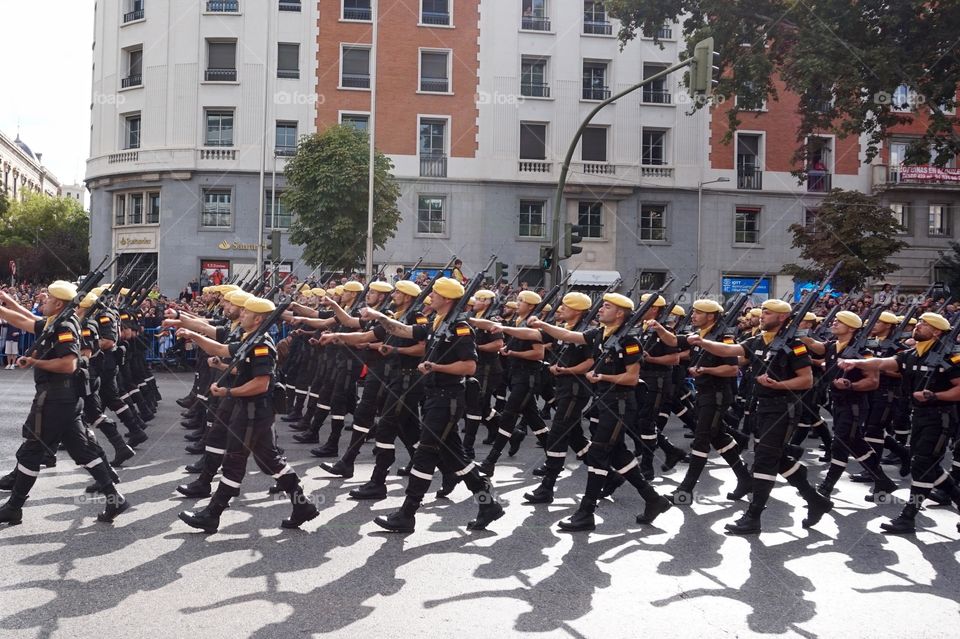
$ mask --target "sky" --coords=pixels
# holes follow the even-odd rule
[[[20,137],[34,152],[43,154],[43,163],[64,185],[83,181],[89,145],[94,0],[0,0],[0,60],[4,60],[0,90],[0,130],[13,140],[17,134],[19,122]]]

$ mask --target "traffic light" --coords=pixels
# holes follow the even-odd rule
[[[509,277],[507,269],[508,265],[502,262],[496,262],[495,267],[495,275],[497,283],[507,279]]]
[[[582,241],[582,227],[571,223],[566,223],[564,231],[564,259],[571,257],[582,252],[583,248],[579,245]]]
[[[541,268],[544,270],[548,270],[552,267],[553,261],[553,247],[549,246],[540,246],[540,254]]]
[[[711,37],[697,43],[694,50],[693,59],[690,70],[690,87],[693,94],[708,96],[712,93],[713,87],[718,83],[720,70],[719,55],[714,49],[714,41]]]
[[[269,258],[272,263],[280,259],[281,253],[280,230],[272,230],[271,235],[270,256]]]

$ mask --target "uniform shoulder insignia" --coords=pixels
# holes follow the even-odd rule
[[[64,331],[57,334],[57,341],[60,343],[69,343],[75,341],[75,336],[73,332],[68,331]]]
[[[90,329],[83,329],[82,332],[82,336],[85,337],[91,337],[92,334]]]
[[[109,316],[100,316],[98,320],[100,324],[105,324],[110,322],[111,320]]]
[[[948,359],[949,359],[950,363],[955,365],[959,363],[960,363],[960,352],[955,352],[951,355],[950,355]]]
[[[426,324],[428,323],[428,319],[422,315],[418,315],[415,320],[416,324],[421,325]]]
[[[259,356],[257,357],[265,356],[269,355],[270,350],[268,346],[264,345],[254,347],[254,356]]]
[[[632,343],[625,346],[624,352],[628,355],[634,355],[640,353],[640,347],[637,343]]]
[[[466,325],[458,325],[455,330],[455,334],[460,337],[464,337],[471,334],[471,329]]]
[[[807,347],[803,344],[798,344],[792,347],[792,351],[795,356],[800,357],[807,354]]]
[[[732,335],[724,335],[722,339],[722,343],[727,344],[733,344],[736,342],[735,341]]]

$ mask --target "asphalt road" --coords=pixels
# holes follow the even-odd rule
[[[187,477],[181,470],[187,461],[175,398],[186,393],[190,376],[157,375],[165,401],[138,456],[122,472],[122,489],[136,506],[111,525],[94,521],[100,505],[81,497],[89,478],[62,453],[58,467],[44,471],[24,511],[24,524],[0,530],[0,637],[296,637],[319,635],[362,637],[703,637],[955,637],[958,620],[960,540],[956,511],[931,507],[917,519],[924,530],[912,538],[881,535],[879,523],[898,511],[895,505],[872,506],[861,500],[867,488],[842,479],[834,511],[814,530],[802,529],[800,499],[781,481],[764,516],[765,534],[751,538],[727,537],[721,529],[745,507],[722,498],[735,481],[727,467],[712,462],[699,487],[700,500],[689,509],[669,511],[648,528],[633,523],[643,504],[635,491],[623,489],[600,506],[598,531],[571,535],[556,531],[555,523],[572,512],[584,483],[584,470],[571,466],[558,485],[558,498],[550,507],[523,505],[521,495],[536,484],[529,472],[543,457],[529,437],[518,457],[502,461],[494,481],[507,503],[507,515],[484,532],[470,534],[463,527],[476,511],[468,491],[461,485],[448,500],[426,499],[411,536],[383,534],[371,519],[400,505],[405,481],[391,476],[389,499],[376,503],[348,501],[347,490],[367,480],[373,462],[368,446],[361,455],[354,480],[327,478],[304,446],[291,443],[289,430],[280,426],[281,443],[322,513],[298,532],[278,528],[290,505],[266,492],[272,481],[251,468],[242,495],[223,516],[221,531],[211,537],[192,531],[176,515],[195,502],[178,498],[173,488]],[[0,371],[0,467],[10,469],[32,393],[32,380],[21,371]],[[655,482],[660,492],[669,492],[682,478],[683,466]],[[822,465],[810,454],[811,474],[823,474]],[[681,442],[676,424],[667,433]]]

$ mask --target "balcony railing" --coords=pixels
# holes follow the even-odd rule
[[[343,12],[343,20],[372,21],[372,10],[369,8],[350,8],[344,7]]]
[[[239,0],[208,0],[206,7],[207,12],[214,13],[239,13]]]
[[[370,88],[370,74],[342,74],[341,81],[341,86],[347,88]]]
[[[277,73],[277,77],[281,79],[300,79],[300,71],[297,69],[278,69]]]
[[[663,27],[657,30],[657,39],[665,39],[667,40],[672,39],[672,29],[668,27]]]
[[[521,29],[529,31],[538,31],[549,32],[551,29],[551,23],[549,18],[545,17],[523,16],[521,23]]]
[[[437,154],[433,155],[420,155],[420,177],[446,178],[447,174],[447,156],[443,154]]]
[[[237,79],[237,69],[215,69],[211,68],[206,70],[205,76],[205,80],[211,82],[235,82]]]
[[[607,100],[610,96],[610,91],[608,87],[584,86],[583,89],[582,96],[584,100]]]
[[[583,28],[583,33],[590,35],[612,35],[612,23],[605,21],[599,21],[589,18],[585,18]]]
[[[297,146],[276,146],[275,149],[275,157],[292,157],[296,155],[297,150]]]
[[[420,90],[424,92],[445,93],[449,92],[449,80],[445,78],[421,78],[420,83]]]
[[[648,89],[644,88],[642,92],[642,102],[650,104],[671,104],[671,93],[665,89]]]
[[[450,24],[450,16],[449,12],[431,12],[423,11],[421,18],[421,23],[427,25],[437,25],[446,26]]]
[[[616,165],[603,162],[584,162],[582,166],[584,174],[593,175],[616,175]]]
[[[301,12],[301,2],[298,0],[280,0],[279,5],[279,11],[297,12]]]
[[[199,154],[201,160],[236,160],[236,149],[214,148],[209,149],[200,149]]]
[[[526,83],[521,85],[521,95],[527,97],[550,98],[550,88],[547,84],[541,83]]]
[[[648,166],[646,167],[641,167],[641,177],[646,178],[673,178],[673,167],[668,167]]]
[[[819,171],[808,171],[807,180],[807,191],[812,192],[825,193],[830,191],[832,187],[832,176],[830,173]]]
[[[750,167],[739,167],[737,170],[737,188],[745,190],[762,190],[762,171],[758,169]]]
[[[125,151],[118,153],[112,154],[108,156],[108,163],[112,164],[133,162],[137,162],[139,158],[139,151]]]
[[[135,74],[121,79],[121,87],[124,88],[134,87],[142,85],[142,74]]]
[[[552,162],[535,160],[525,160],[521,159],[519,162],[519,171],[522,173],[550,173],[552,170]]]
[[[143,20],[145,16],[145,13],[143,9],[135,10],[124,14],[123,18],[123,22],[127,23],[139,20]]]

